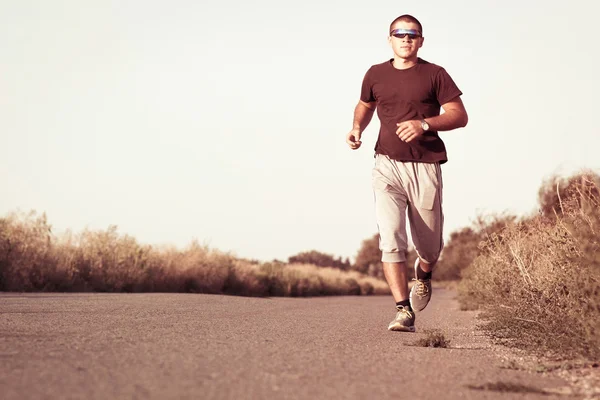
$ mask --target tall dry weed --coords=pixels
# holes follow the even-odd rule
[[[10,290],[30,290],[44,287],[48,279],[56,269],[56,264],[52,257],[53,250],[51,228],[47,221],[45,214],[38,216],[32,212],[28,214],[13,213],[4,218],[0,219],[0,287]]]

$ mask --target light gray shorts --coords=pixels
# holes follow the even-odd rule
[[[442,175],[439,163],[402,162],[396,161],[384,155],[377,154],[372,174],[372,179],[375,201],[376,218],[380,236],[380,248],[383,262],[404,262],[406,258],[407,243],[406,222],[407,214],[410,225],[412,240],[419,257],[429,263],[435,262],[438,258],[443,247]]]

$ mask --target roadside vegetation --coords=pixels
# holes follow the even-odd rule
[[[388,294],[389,290],[385,282],[346,268],[322,267],[302,262],[297,258],[288,263],[277,261],[265,263],[237,258],[230,254],[211,249],[194,242],[182,250],[171,247],[157,247],[139,244],[133,237],[119,234],[115,225],[104,231],[85,231],[77,235],[70,233],[60,236],[54,235],[45,215],[30,214],[12,214],[0,220],[0,291],[121,292],[179,292],[232,294],[250,296],[300,296]]]
[[[539,192],[540,212],[536,215],[521,219],[502,217],[468,233],[474,240],[450,243],[450,256],[444,252],[442,265],[460,272],[459,294],[462,307],[470,309],[481,309],[486,331],[501,342],[560,360],[577,359],[596,361],[600,360],[600,177],[591,171],[566,178],[552,178],[543,184]],[[463,258],[472,262],[460,264],[458,255],[462,252],[467,255]]]

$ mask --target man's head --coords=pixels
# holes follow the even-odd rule
[[[392,31],[397,23],[401,21],[416,24],[421,35],[423,35],[423,29],[421,24],[414,16],[407,14],[405,14],[398,17],[390,24],[389,33],[391,34]]]
[[[421,23],[413,16],[407,14],[398,17],[390,24],[389,37],[388,39],[396,57],[404,59],[416,59],[418,51],[423,44],[424,39],[422,35],[423,31]]]

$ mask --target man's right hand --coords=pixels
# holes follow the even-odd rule
[[[361,145],[362,143],[360,140],[361,136],[361,132],[357,129],[352,129],[348,134],[346,138],[346,141],[350,148],[354,150],[358,149]]]

